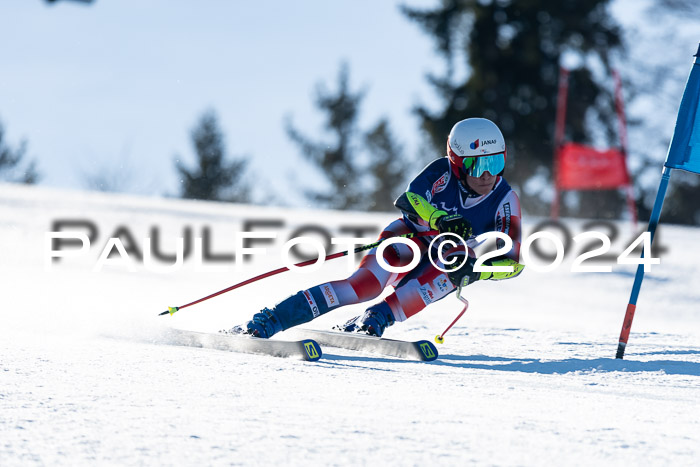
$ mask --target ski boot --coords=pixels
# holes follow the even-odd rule
[[[251,320],[242,325],[237,326],[226,332],[233,334],[244,334],[262,338],[268,338],[277,333],[303,323],[310,321],[314,318],[314,311],[311,307],[305,293],[311,293],[308,291],[302,291],[284,300],[271,309],[266,308],[255,314]],[[316,314],[320,313],[317,308]]]
[[[267,308],[265,308],[258,313],[254,314],[252,319],[245,324],[246,328],[245,333],[255,337],[268,338],[277,333],[283,330],[282,324],[280,323],[279,318],[275,315],[274,311]]]
[[[394,316],[389,306],[385,301],[372,306],[365,311],[363,315],[351,319],[344,324],[334,328],[341,331],[346,332],[364,333],[372,336],[381,337],[386,328],[394,324],[395,320]]]
[[[258,313],[254,314],[252,319],[246,323],[241,325],[237,325],[228,330],[221,330],[220,333],[234,335],[248,335],[263,338],[268,338],[283,329],[278,319],[272,310],[265,308]]]

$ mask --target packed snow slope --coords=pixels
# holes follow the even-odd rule
[[[398,215],[285,209],[65,191],[0,184],[0,465],[216,465],[278,463],[295,465],[354,464],[621,465],[697,465],[700,454],[700,229],[671,226],[660,227],[661,261],[645,277],[625,361],[613,358],[636,267],[613,262],[636,235],[627,223],[597,227],[612,239],[612,273],[570,272],[579,245],[574,246],[564,262],[549,272],[536,272],[535,260],[518,279],[502,282],[480,282],[468,287],[469,311],[447,335],[436,363],[421,363],[326,347],[319,363],[171,345],[167,337],[169,327],[214,332],[240,322],[302,288],[347,275],[348,258],[331,261],[314,271],[282,273],[167,316],[156,316],[168,306],[182,305],[282,264],[282,244],[295,235],[373,238],[380,227]],[[452,295],[388,330],[385,336],[400,339],[431,339],[443,330],[462,308]],[[248,248],[267,248],[267,253],[233,267],[241,231],[266,232],[277,238],[250,241]],[[307,326],[325,330],[363,310],[360,305],[327,314]],[[61,240],[47,241],[48,231],[80,232],[91,238],[89,249]],[[188,251],[181,268],[161,258],[175,253],[179,237]],[[101,256],[111,237],[120,239],[126,258],[115,248],[109,261]],[[572,236],[589,229],[581,222],[562,223]],[[542,219],[524,219],[525,236],[532,234]],[[51,261],[54,252],[71,255]],[[558,235],[562,226],[548,229]]]

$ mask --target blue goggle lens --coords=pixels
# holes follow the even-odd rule
[[[464,160],[464,167],[468,175],[474,177],[480,177],[483,173],[487,171],[494,175],[499,174],[505,167],[505,153],[495,154],[495,155],[476,157],[466,157]]]

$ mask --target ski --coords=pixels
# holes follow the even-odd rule
[[[435,346],[427,340],[411,341],[395,340],[353,333],[301,329],[297,331],[299,335],[313,340],[322,345],[369,352],[383,355],[422,361],[432,361],[438,359],[438,352]]]
[[[322,350],[318,343],[310,338],[296,341],[287,341],[263,339],[247,336],[243,336],[200,332],[176,329],[170,329],[167,336],[169,344],[205,348],[227,351],[266,355],[287,358],[296,358],[308,361],[318,361],[322,355]]]

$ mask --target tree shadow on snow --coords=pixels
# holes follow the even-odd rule
[[[514,359],[499,357],[492,357],[481,355],[468,356],[454,355],[440,355],[439,359],[432,364],[471,369],[481,369],[501,371],[508,371],[545,374],[562,374],[576,372],[663,372],[670,375],[683,375],[700,376],[700,363],[671,360],[639,361],[629,360],[621,360],[613,358],[583,359],[575,358],[561,360],[547,361],[531,359]]]
[[[635,352],[636,355],[700,355],[700,350],[664,350],[660,351],[638,352]]]
[[[378,355],[373,355],[369,353],[364,353],[356,355],[340,355],[329,353],[324,348],[323,358],[317,363],[332,366],[353,367],[367,369],[366,365],[353,365],[349,362],[359,362],[366,363],[370,362],[375,363],[390,363],[395,364],[410,363],[422,363],[417,361],[408,359],[403,359],[396,357],[389,357]],[[370,368],[379,371],[393,371],[392,367],[386,368]]]

